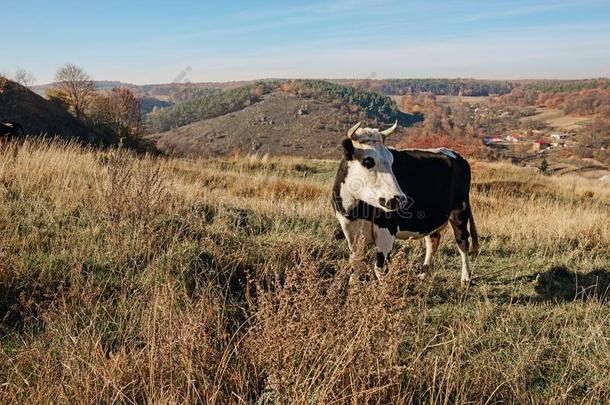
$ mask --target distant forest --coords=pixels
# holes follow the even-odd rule
[[[404,95],[424,92],[431,93],[435,95],[449,95],[456,96],[460,94],[467,96],[488,96],[493,94],[500,95],[508,93],[514,88],[518,86],[518,82],[508,81],[500,81],[465,79],[384,79],[380,80],[334,80],[333,82],[340,84],[378,93],[388,95]]]
[[[532,90],[541,93],[562,93],[575,92],[588,89],[606,89],[610,88],[610,79],[601,78],[599,79],[565,80],[528,80],[519,82],[524,90]]]

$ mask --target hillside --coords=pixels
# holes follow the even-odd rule
[[[182,155],[216,156],[237,153],[252,153],[327,158],[339,156],[339,144],[347,129],[359,120],[382,126],[389,125],[396,119],[404,126],[416,121],[419,117],[401,113],[390,98],[321,81],[293,81],[277,83],[262,83],[212,94],[150,114],[147,120],[150,126],[161,130],[176,126],[171,130],[150,135],[160,149]]]
[[[285,154],[325,158],[337,156],[341,139],[349,126],[361,119],[360,115],[347,113],[322,102],[306,99],[287,93],[275,93],[264,96],[261,101],[232,113],[201,121],[159,134],[151,135],[149,139],[154,139],[159,149],[182,155],[217,156],[235,153],[269,153],[275,155]],[[307,111],[305,115],[299,115],[298,110]]]
[[[350,111],[340,105],[309,99],[289,93],[278,92],[261,97],[261,101],[229,114],[201,121],[159,134],[150,135],[149,139],[154,140],[159,149],[181,155],[218,156],[236,153],[243,154],[252,153],[278,155],[289,155],[322,158],[335,158],[340,156],[340,143],[346,132],[355,122],[362,121],[371,123],[364,114]],[[402,131],[398,131],[395,138],[399,137]],[[389,124],[380,123],[381,126]]]
[[[49,136],[59,136],[65,138],[74,138],[90,142],[98,141],[99,135],[79,121],[66,111],[24,87],[11,81],[6,81],[0,90],[0,119],[17,122],[22,125],[26,134],[33,135],[45,134]]]
[[[610,398],[610,326],[608,289],[610,285],[610,191],[600,183],[575,177],[547,178],[536,171],[503,164],[474,162],[472,201],[482,250],[473,263],[473,284],[467,289],[459,288],[459,257],[450,231],[445,234],[431,280],[422,283],[414,277],[424,256],[423,241],[400,241],[384,282],[366,281],[346,288],[351,269],[346,242],[334,240],[338,226],[328,201],[337,162],[285,158],[195,159],[139,157],[125,150],[91,150],[70,144],[30,142],[0,146],[0,403],[126,403],[250,403],[254,404],[357,403],[385,404],[418,403],[607,403]],[[370,274],[375,252],[367,249],[365,259],[355,265]]]

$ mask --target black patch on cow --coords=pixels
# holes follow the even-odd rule
[[[345,159],[350,160],[352,160],[355,148],[354,147],[352,140],[347,138],[342,141],[342,145],[344,150],[344,155]]]
[[[381,252],[377,252],[376,255],[376,262],[375,266],[378,268],[383,268],[385,263],[385,257],[383,253]]]
[[[340,193],[342,184],[344,184],[347,176],[347,159],[342,159],[340,163],[336,174],[332,192],[332,204],[335,210],[340,213],[345,214],[345,210],[342,204],[342,201]]]

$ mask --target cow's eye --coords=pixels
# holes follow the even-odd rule
[[[362,163],[365,168],[370,169],[374,167],[375,166],[375,162],[373,158],[369,157],[368,157],[364,159],[363,159]]]

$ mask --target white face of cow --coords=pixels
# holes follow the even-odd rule
[[[341,186],[340,195],[344,204],[350,206],[359,200],[388,212],[397,210],[407,198],[400,188],[392,169],[393,156],[384,143],[384,137],[392,133],[396,129],[397,124],[385,131],[368,128],[361,128],[359,123],[348,131],[348,138],[344,142],[346,165],[346,172]]]

